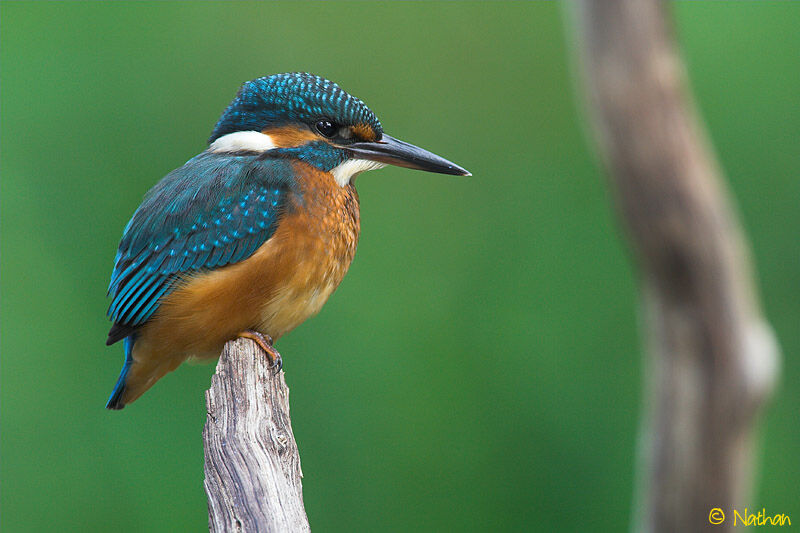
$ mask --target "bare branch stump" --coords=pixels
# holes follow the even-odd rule
[[[205,459],[205,487],[208,499],[210,530],[216,532],[308,532],[310,528],[303,504],[299,453],[292,431],[289,413],[289,392],[282,372],[275,374],[266,356],[254,342],[245,338],[227,343],[219,360],[211,386],[206,395],[208,417],[203,432]]]
[[[675,44],[667,3],[659,0],[581,0],[576,7],[578,36],[590,113],[594,120],[600,151],[608,166],[610,185],[639,266],[644,306],[644,332],[647,348],[646,403],[636,529],[646,531],[701,531],[711,527],[710,510],[718,508],[731,518],[733,511],[750,504],[756,413],[772,389],[778,367],[778,347],[760,309],[747,244],[726,189],[724,179],[698,119],[686,83],[685,70]],[[733,520],[726,520],[716,531],[732,530]]]

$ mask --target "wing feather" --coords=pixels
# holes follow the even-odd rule
[[[177,280],[184,276],[242,261],[251,255],[272,236],[283,213],[289,207],[288,196],[294,190],[293,169],[288,161],[249,154],[224,154],[204,152],[169,174],[151,190],[126,227],[117,254],[109,288],[111,299],[108,314],[114,323],[107,342],[111,344],[125,337],[148,320],[157,310],[161,299],[172,291]]]

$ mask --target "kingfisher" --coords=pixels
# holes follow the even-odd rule
[[[113,323],[106,342],[107,346],[123,340],[125,362],[106,407],[117,411],[138,398],[158,380],[187,360],[210,360],[218,357],[226,341],[241,337],[252,339],[263,349],[273,367],[280,371],[282,359],[272,343],[318,312],[342,280],[354,256],[360,232],[359,200],[354,184],[359,173],[392,165],[451,175],[470,176],[467,170],[426,150],[387,135],[373,112],[361,101],[327,79],[307,73],[286,73],[263,77],[244,83],[217,123],[208,141],[207,149],[167,175],[150,190],[125,227],[117,253],[108,292],[111,299],[108,314]]]

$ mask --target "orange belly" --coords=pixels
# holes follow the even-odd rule
[[[354,256],[360,230],[358,196],[352,184],[340,188],[331,175],[299,162],[296,167],[300,180],[301,194],[289,200],[295,207],[283,215],[273,236],[245,261],[184,279],[179,288],[163,299],[157,312],[139,332],[133,353],[134,364],[129,373],[126,403],[132,401],[162,376],[189,358],[204,359],[218,357],[224,344],[246,329],[254,329],[277,339],[317,313],[342,280]]]

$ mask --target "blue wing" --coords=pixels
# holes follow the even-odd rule
[[[204,152],[163,178],[148,194],[126,227],[117,254],[109,288],[112,299],[107,315],[114,321],[107,343],[111,344],[129,335],[153,315],[162,297],[168,294],[183,275],[235,263],[247,258],[274,233],[278,220],[287,207],[287,199],[294,183],[292,169],[288,161],[251,155],[219,154]]]

